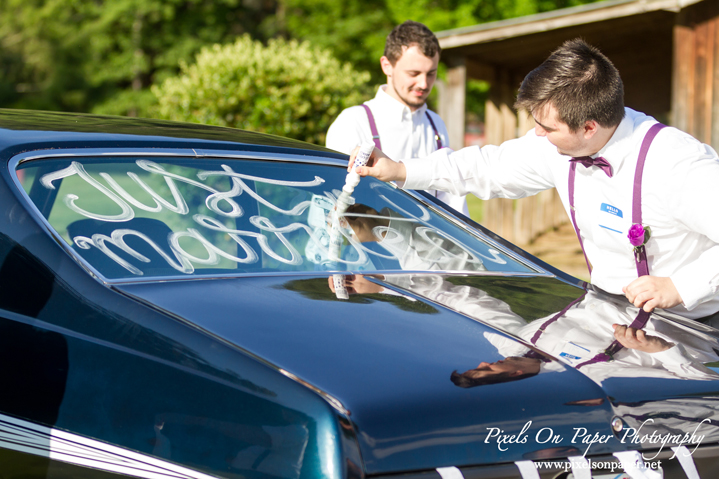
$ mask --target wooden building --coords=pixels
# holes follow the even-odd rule
[[[613,0],[437,33],[442,49],[442,61],[448,65],[447,81],[440,88],[440,112],[448,127],[451,145],[463,145],[465,125],[465,82],[470,78],[488,81],[491,86],[485,120],[486,144],[496,144],[524,133],[534,125],[530,116],[516,113],[512,106],[520,83],[526,74],[541,63],[552,51],[566,40],[580,37],[598,48],[610,58],[621,74],[625,89],[625,104],[689,133],[719,149],[719,0]],[[493,200],[485,203],[485,225],[507,238],[525,245],[539,233],[567,219],[553,192],[546,192],[536,197],[517,201]]]

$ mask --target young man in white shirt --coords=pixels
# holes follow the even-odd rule
[[[427,108],[426,102],[435,81],[441,49],[435,36],[427,27],[417,22],[407,21],[393,29],[387,39],[384,56],[380,60],[381,67],[387,78],[387,84],[380,86],[375,98],[364,103],[344,110],[329,128],[326,140],[326,147],[348,154],[360,143],[374,140],[377,147],[393,158],[416,158],[425,157],[437,150],[448,146],[448,134],[444,123],[438,115]],[[467,206],[464,196],[440,191],[427,191],[456,210],[468,216]]]
[[[634,184],[640,149],[647,133],[657,122],[652,118],[623,106],[623,86],[618,71],[603,54],[580,40],[571,40],[560,47],[541,65],[527,75],[521,85],[516,106],[531,112],[537,127],[520,138],[508,141],[499,146],[471,147],[455,152],[443,150],[422,159],[394,162],[376,149],[368,166],[358,169],[361,175],[370,175],[385,181],[403,181],[405,188],[436,188],[459,194],[472,193],[483,199],[496,197],[521,198],[555,186],[578,231],[591,271],[592,283],[611,293],[625,294],[631,302],[647,311],[663,307],[690,318],[705,318],[719,311],[719,164],[716,151],[675,128],[665,128],[657,133],[648,151],[641,181],[642,226],[651,226],[651,235],[645,243],[649,274],[638,277],[631,240],[627,236],[632,220],[635,202]],[[573,166],[587,157],[595,164]]]

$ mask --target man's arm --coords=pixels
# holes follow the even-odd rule
[[[403,167],[387,164],[392,160],[384,161],[385,155],[378,155],[368,168],[361,169],[359,174],[373,176],[385,181],[402,181],[407,189],[425,190],[432,189],[444,191],[461,196],[471,193],[482,199],[499,198],[522,198],[553,187],[555,178],[545,157],[556,157],[556,149],[546,139],[538,137],[531,132],[521,138],[508,141],[499,146],[470,147],[454,152],[449,149],[438,150],[426,158],[415,159],[405,162],[401,160],[396,164]]]

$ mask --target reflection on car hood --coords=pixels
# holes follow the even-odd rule
[[[632,367],[617,367],[619,360],[594,366],[600,373],[568,366],[556,359],[567,348],[551,346],[551,337],[563,337],[550,327],[568,332],[565,314],[548,326],[536,344],[549,355],[536,354],[523,328],[545,322],[576,300],[569,312],[586,303],[585,291],[550,277],[388,275],[380,280],[367,278],[376,291],[340,299],[329,289],[327,277],[266,277],[119,285],[114,287],[221,337],[337,399],[346,408],[358,435],[367,474],[580,455],[586,452],[590,455],[642,447],[614,437],[610,425],[613,416],[625,413],[624,424],[635,425],[654,417],[658,426],[685,430],[698,414],[675,406],[689,399],[702,418],[714,416],[713,398],[719,390],[711,369],[701,364],[705,356],[695,360],[696,378],[681,379],[652,359]],[[537,358],[540,373],[520,380],[465,388],[456,386],[449,376],[475,368],[481,363],[504,364],[507,357]],[[657,333],[665,337],[675,331],[708,355],[716,341],[709,334],[667,321],[658,321]],[[606,303],[621,311],[614,299],[592,292],[595,309]],[[584,440],[593,435],[606,438],[605,443],[588,444]],[[595,322],[584,321],[585,331],[595,331]],[[660,445],[644,444],[654,450]]]

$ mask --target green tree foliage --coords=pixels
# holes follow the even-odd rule
[[[284,21],[279,25],[279,29],[291,37],[307,41],[329,50],[342,61],[349,62],[359,69],[370,72],[375,83],[384,83],[379,66],[379,60],[383,53],[386,37],[395,25],[387,10],[387,0],[281,0],[284,7]]]
[[[592,0],[54,0],[0,0],[0,107],[28,108],[145,115],[155,99],[148,87],[178,73],[180,61],[190,61],[203,46],[229,43],[246,33],[263,42],[272,37],[294,38],[328,50],[342,62],[350,62],[357,70],[370,72],[374,84],[385,82],[379,64],[386,36],[395,25],[407,19],[417,20],[438,31],[587,3]]]
[[[342,109],[361,102],[367,95],[368,74],[355,72],[347,62],[343,65],[328,52],[306,43],[273,39],[265,46],[246,35],[229,45],[203,48],[192,65],[182,64],[180,76],[166,79],[160,86],[153,89],[159,103],[154,113],[161,118],[233,127],[275,134],[324,145],[325,134],[329,126]]]
[[[176,73],[180,60],[189,59],[205,45],[232,41],[241,34],[250,33],[262,39],[261,22],[275,12],[276,2],[261,0],[0,0],[0,77],[0,105],[5,106],[125,114],[130,113],[141,114],[153,98],[148,89],[150,85]]]
[[[282,26],[289,36],[309,41],[330,50],[342,61],[348,61],[357,67],[370,72],[373,83],[380,84],[385,82],[378,60],[383,54],[385,39],[393,27],[409,19],[423,23],[435,32],[521,16],[590,3],[598,0],[295,0],[279,0],[283,6],[286,20]],[[481,93],[487,87],[475,86],[468,92],[469,103],[482,104],[484,100]],[[480,95],[473,99],[471,95]]]

